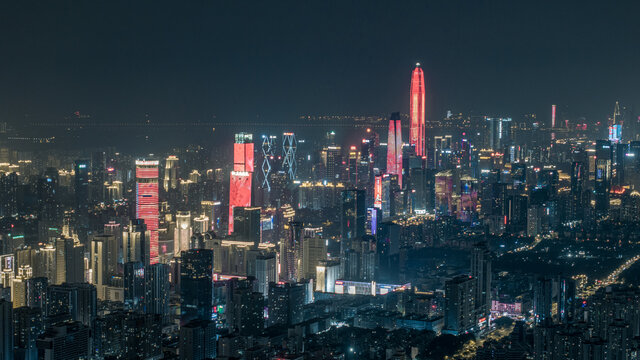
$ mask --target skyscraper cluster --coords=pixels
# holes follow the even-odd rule
[[[110,148],[92,149],[90,155],[65,151],[27,151],[0,136],[0,197],[0,359],[153,358],[205,359],[210,358],[431,358],[461,354],[478,359],[590,359],[633,359],[639,353],[637,303],[637,226],[640,221],[640,146],[630,109],[617,102],[610,120],[589,122],[553,104],[550,114],[466,114],[452,111],[426,119],[426,85],[424,72],[419,63],[405,79],[409,84],[409,109],[378,116],[309,115],[298,118],[299,124],[278,124],[262,129],[260,123],[235,123],[216,127],[211,143],[175,146],[143,156]]]

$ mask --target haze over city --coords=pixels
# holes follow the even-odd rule
[[[403,1],[83,2],[0,1],[0,326],[0,360],[75,359],[211,359],[628,360],[640,358],[640,124],[638,2]]]

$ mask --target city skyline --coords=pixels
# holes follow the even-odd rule
[[[72,0],[53,4],[0,2],[0,235],[0,360],[160,359],[323,360],[640,360],[640,119],[638,110],[640,51],[633,46],[640,33],[640,3],[475,1],[337,2],[84,2]]]

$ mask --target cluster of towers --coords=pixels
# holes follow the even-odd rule
[[[418,62],[411,76],[410,101],[410,144],[416,156],[421,157],[426,156],[425,141],[425,89],[424,74]],[[387,147],[387,174],[398,175],[398,184],[402,188],[402,157],[403,149],[401,120],[399,113],[393,113],[389,121],[389,127]]]

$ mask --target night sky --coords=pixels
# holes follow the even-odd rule
[[[515,116],[534,111],[544,121],[552,103],[568,108],[571,115],[599,119],[612,111],[615,99],[640,109],[640,6],[636,0],[627,5],[615,5],[608,1],[547,2],[543,1],[335,1],[172,1],[35,1],[7,0],[0,2],[0,121],[17,122],[29,114],[30,119],[57,121],[77,110],[103,121],[141,121],[147,112],[154,121],[208,121],[215,115],[220,122],[260,118],[265,121],[290,121],[303,114],[382,114],[397,111],[407,112],[410,74],[416,61],[422,62],[426,77],[428,118],[441,117],[446,110]]]

